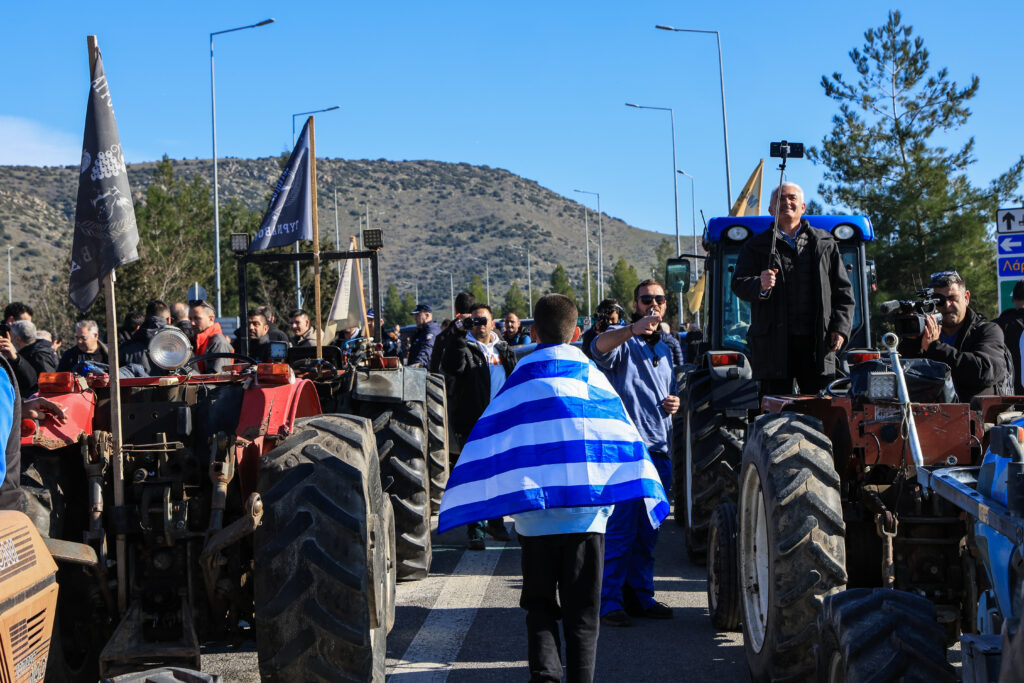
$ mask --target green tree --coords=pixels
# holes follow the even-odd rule
[[[576,301],[577,297],[575,291],[569,281],[568,275],[564,267],[559,263],[553,271],[550,280],[551,289],[549,293],[555,293],[562,294]]]
[[[616,262],[608,279],[609,296],[616,299],[625,310],[630,311],[634,290],[640,280],[634,267],[626,262],[621,256]]]
[[[416,307],[417,303],[413,294],[407,292],[402,298],[402,308],[405,312],[404,316],[401,320],[393,321],[403,325],[413,324],[414,320],[412,312]],[[434,315],[440,320],[445,316],[446,311],[435,311]]]
[[[477,302],[486,303],[487,301],[487,291],[484,283],[479,274],[474,273],[468,287],[467,291],[471,293],[475,298]]]
[[[517,282],[513,282],[505,294],[501,309],[504,315],[511,311],[521,318],[527,317],[527,301]]]
[[[409,319],[409,309],[404,308],[402,298],[396,285],[393,283],[387,287],[386,294],[384,298],[384,320],[390,325],[398,324],[402,325],[409,324],[406,319]]]
[[[675,249],[672,242],[666,238],[660,242],[656,248],[654,261],[651,269],[653,274],[652,276],[660,282],[663,282],[665,270],[667,260],[676,256]]]
[[[820,147],[810,150],[809,158],[824,165],[826,170],[819,191],[827,202],[869,216],[876,231],[876,240],[868,245],[868,254],[876,260],[879,278],[879,297],[890,299],[911,294],[917,277],[926,280],[930,272],[954,268],[963,275],[972,293],[972,306],[988,315],[995,312],[995,252],[989,228],[1000,203],[1013,200],[1024,171],[1024,157],[1019,158],[1010,168],[983,188],[972,186],[965,173],[975,160],[973,136],[952,151],[944,145],[955,141],[951,134],[965,124],[971,114],[968,103],[978,92],[979,80],[975,75],[964,88],[950,79],[946,68],[933,70],[922,38],[913,36],[912,26],[902,24],[900,12],[892,10],[883,26],[866,30],[864,45],[849,52],[857,77],[849,81],[839,72],[821,78],[825,94],[838,103],[839,113],[833,117],[833,126]]]

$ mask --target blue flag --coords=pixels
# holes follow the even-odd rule
[[[311,153],[309,135],[309,118],[307,120],[287,164],[276,185],[260,227],[250,247],[250,253],[270,248],[290,245],[299,240],[311,241],[313,237],[313,209],[312,204]]]
[[[566,344],[542,346],[521,360],[474,427],[452,472],[441,503],[438,532],[473,522],[539,509],[604,505],[644,498],[650,523],[657,528],[670,509],[660,478],[640,435],[610,383],[579,349]]]

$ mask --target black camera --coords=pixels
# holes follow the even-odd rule
[[[793,142],[784,141],[770,143],[770,157],[779,158],[804,158],[804,147],[803,143]]]
[[[938,309],[944,306],[947,296],[936,293],[931,287],[916,291],[917,299],[905,300],[893,300],[882,303],[879,309],[883,315],[894,315],[894,322],[895,332],[899,337],[909,339],[920,338],[924,331],[927,317],[932,317],[939,326],[942,322],[942,314]]]
[[[594,326],[597,332],[603,332],[607,330],[611,323],[611,316],[617,312],[619,316],[620,321],[624,318],[625,312],[617,303],[605,306],[599,306],[595,311],[595,319]]]
[[[0,337],[7,337],[10,330],[9,325],[5,322],[0,322]]]
[[[488,320],[486,317],[480,316],[482,317],[469,317],[464,320],[464,327],[468,327],[483,326],[487,324]]]

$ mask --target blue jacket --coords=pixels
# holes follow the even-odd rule
[[[440,327],[435,321],[430,321],[423,325],[419,326],[417,333],[412,342],[410,348],[407,363],[410,366],[418,364],[424,367],[429,367],[431,355],[436,337],[441,331]]]

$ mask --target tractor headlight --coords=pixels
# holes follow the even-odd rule
[[[868,386],[867,395],[870,402],[875,403],[895,402],[899,400],[897,375],[893,372],[870,372],[868,375]]]
[[[731,227],[726,230],[726,236],[729,240],[736,241],[742,241],[748,238],[750,234],[750,230],[744,226],[737,225]]]
[[[848,224],[842,224],[833,229],[833,235],[840,240],[847,240],[852,238],[855,234],[854,227]]]
[[[182,331],[175,327],[168,326],[161,329],[151,340],[148,347],[148,352],[151,360],[159,367],[166,370],[174,370],[183,366],[192,357],[192,352],[190,340]]]

